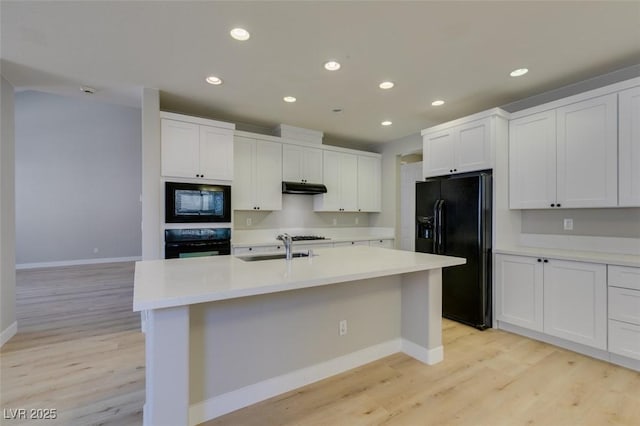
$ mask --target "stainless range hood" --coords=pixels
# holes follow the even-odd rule
[[[298,182],[292,182],[282,181],[282,193],[293,194],[305,194],[312,195],[326,193],[327,189],[325,185],[321,184],[306,183]]]

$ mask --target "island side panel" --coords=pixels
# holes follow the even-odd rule
[[[189,306],[161,309],[148,311],[145,335],[146,355],[146,399],[143,414],[143,426],[188,426],[189,420]]]
[[[401,298],[401,331],[403,352],[429,365],[440,362],[443,358],[442,335],[442,268],[410,273],[402,275]]]

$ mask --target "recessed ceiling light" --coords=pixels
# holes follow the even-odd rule
[[[432,106],[440,106],[444,104],[446,102],[442,100],[436,100],[432,102]]]
[[[83,92],[87,94],[94,94],[96,91],[96,89],[92,87],[86,86],[81,86],[80,89]]]
[[[286,96],[282,99],[286,102],[291,103],[296,102],[297,99],[295,97],[291,96]]]
[[[340,63],[337,62],[332,60],[333,61],[329,61],[324,64],[325,69],[332,71],[339,70],[341,66]]]
[[[220,85],[222,84],[222,80],[218,77],[211,75],[206,78],[206,82],[213,85]]]
[[[390,81],[385,81],[381,83],[380,82],[379,87],[382,89],[390,89],[394,87],[394,83]]]
[[[235,28],[230,31],[230,33],[231,37],[237,40],[241,41],[245,41],[249,39],[250,37],[250,33],[246,30],[242,28]]]
[[[382,121],[381,124],[383,126],[388,126],[392,125],[392,122],[388,120],[384,121]]]
[[[527,72],[528,74],[528,69],[526,68],[521,68],[519,69],[513,70],[510,74],[510,76],[515,77],[517,77],[525,75]]]

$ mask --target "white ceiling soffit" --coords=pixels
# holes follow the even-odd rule
[[[97,88],[95,96],[110,101],[139,106],[140,87],[160,88],[163,109],[268,127],[281,123],[323,131],[327,137],[360,143],[386,142],[411,134],[431,125],[507,103],[640,62],[640,2],[447,2],[406,2],[394,1],[360,2],[305,1],[295,2],[167,2],[131,1],[19,2],[1,1],[1,73],[16,87],[79,95],[81,84]],[[232,39],[228,32],[238,25],[250,31],[252,37],[243,43]],[[327,72],[322,65],[331,58],[343,64],[339,71]],[[222,78],[225,84],[213,87],[204,81],[211,73]],[[521,78],[508,77],[511,70],[527,67],[530,72]],[[377,87],[384,80],[394,81],[395,87],[387,91]],[[447,102],[441,107],[430,106],[436,98]],[[296,103],[282,102],[286,95],[297,97]],[[380,126],[385,119],[393,122],[392,126]]]

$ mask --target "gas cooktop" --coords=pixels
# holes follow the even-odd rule
[[[292,236],[292,241],[314,240],[324,240],[328,238],[326,238],[321,236],[309,235],[300,235],[298,236]]]

